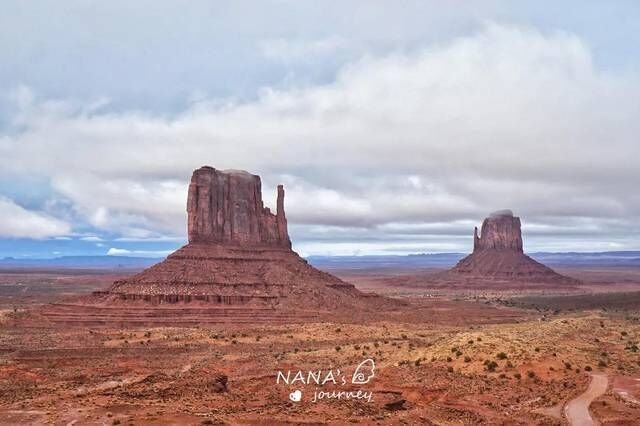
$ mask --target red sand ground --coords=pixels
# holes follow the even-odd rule
[[[610,383],[606,393],[591,404],[591,413],[604,424],[632,424],[640,415],[640,407],[628,397],[639,399],[640,365],[636,346],[640,340],[639,306],[623,311],[614,309],[581,311],[553,310],[554,299],[536,309],[508,308],[500,300],[513,292],[496,289],[425,289],[400,271],[393,275],[340,275],[361,288],[399,295],[411,306],[343,318],[315,320],[301,324],[263,325],[213,322],[198,326],[170,327],[166,324],[121,327],[108,322],[88,326],[53,323],[34,317],[31,307],[65,295],[107,288],[106,275],[56,273],[0,275],[0,304],[3,308],[0,329],[0,424],[189,424],[347,424],[563,424],[565,420],[539,413],[547,408],[550,413],[587,389],[591,372],[606,373]],[[366,385],[276,384],[277,371],[340,370],[349,380],[356,365],[368,357],[376,361],[375,377]],[[563,294],[635,289],[640,283],[640,270],[563,270],[586,281],[579,289],[562,289]],[[352,400],[311,401],[315,390],[336,390],[372,391],[372,401]],[[298,388],[303,394],[301,402],[290,401],[289,394]],[[221,389],[220,377],[228,377],[227,390]],[[541,289],[533,288],[524,292],[540,293]]]

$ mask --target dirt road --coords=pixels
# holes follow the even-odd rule
[[[589,409],[591,402],[598,397],[605,393],[608,385],[608,379],[606,375],[602,374],[594,374],[587,390],[583,393],[569,402],[565,407],[564,412],[567,419],[572,426],[593,426],[599,424],[597,421],[592,418]]]

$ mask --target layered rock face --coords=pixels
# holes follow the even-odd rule
[[[561,275],[544,265],[524,254],[520,218],[514,216],[510,210],[502,210],[493,213],[483,221],[480,236],[476,227],[474,231],[474,240],[473,253],[459,261],[457,265],[445,274],[450,277],[455,277],[480,281],[503,280],[538,283],[577,284],[577,280]]]
[[[260,177],[243,171],[219,171],[211,167],[206,166],[194,171],[189,187],[187,204],[188,224],[188,238],[190,243],[199,243],[203,242],[231,244],[245,246],[258,246],[291,247],[284,210],[284,190],[282,185],[278,186],[277,203],[277,210],[275,215],[263,204]]]
[[[312,267],[291,249],[284,209],[284,188],[278,186],[276,215],[263,205],[260,177],[243,171],[222,171],[206,166],[193,171],[187,199],[188,229],[189,243],[170,255],[163,261],[125,280],[116,281],[110,289],[97,295],[104,300],[113,302],[120,301],[139,303],[168,304],[193,302],[197,304],[249,307],[267,309],[296,309],[302,308],[329,311],[340,308],[368,307],[383,304],[386,299],[373,297],[360,292],[352,285]]]
[[[501,210],[494,213],[484,220],[481,229],[482,239],[478,235],[478,228],[474,228],[474,252],[487,249],[508,250],[523,252],[523,248],[520,218],[514,216],[510,210]]]

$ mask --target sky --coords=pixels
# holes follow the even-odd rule
[[[285,184],[285,205],[295,250],[304,255],[349,255],[471,251],[473,228],[493,211],[508,208],[521,217],[526,251],[599,251],[640,249],[640,1],[357,1],[135,1],[24,1],[6,3],[0,16],[0,257],[52,257],[64,255],[163,256],[186,242],[186,189],[192,171],[202,165],[247,170],[262,177],[265,204],[275,208],[276,185]]]

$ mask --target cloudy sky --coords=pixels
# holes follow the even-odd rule
[[[184,243],[186,188],[192,170],[205,164],[220,168],[245,169],[262,176],[265,203],[274,207],[276,184],[285,184],[287,213],[294,247],[304,255],[469,251],[473,227],[493,210],[510,208],[523,219],[526,251],[587,251],[640,249],[640,1],[348,1],[108,1],[55,0],[7,2],[0,16],[0,256],[31,257],[84,254],[162,255]]]

